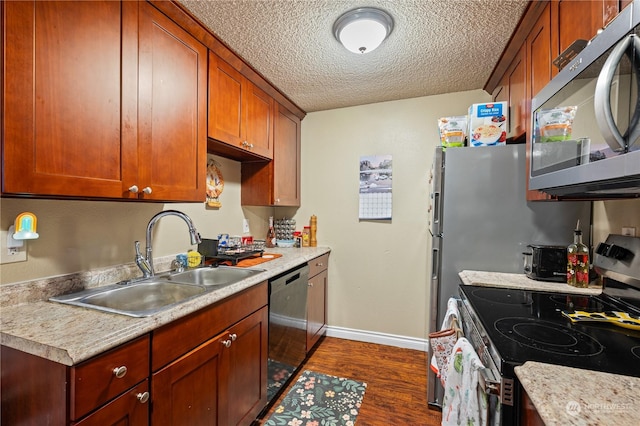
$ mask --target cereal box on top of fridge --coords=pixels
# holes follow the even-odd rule
[[[474,104],[469,107],[469,134],[468,132],[469,145],[474,147],[483,146],[488,146],[505,145],[506,141],[508,114],[507,102],[494,102],[492,103]]]

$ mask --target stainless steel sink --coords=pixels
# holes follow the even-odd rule
[[[209,267],[199,268],[171,274],[165,277],[170,281],[200,285],[208,287],[213,286],[219,287],[229,285],[264,271],[263,269],[256,269],[233,267],[220,266],[215,268]]]
[[[173,282],[162,279],[151,279],[128,284],[117,284],[78,292],[71,294],[53,297],[48,300],[52,301],[90,308],[137,317],[148,316],[169,308],[204,293],[208,291],[205,286]]]
[[[132,282],[121,283],[82,291],[70,294],[52,297],[51,301],[137,317],[143,317],[152,315],[203,294],[240,281],[246,278],[264,271],[265,270],[221,266],[216,268],[206,267],[188,270],[183,272],[161,275]]]

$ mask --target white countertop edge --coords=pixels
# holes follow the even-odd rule
[[[218,290],[205,294],[149,317],[137,318],[42,300],[3,307],[0,317],[0,344],[69,366],[76,364],[178,319],[273,277],[294,267],[309,261],[331,251],[328,247],[303,248],[270,248],[267,252],[280,254],[284,256],[253,266],[265,271]]]

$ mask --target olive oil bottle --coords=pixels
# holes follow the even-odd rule
[[[575,287],[584,288],[588,287],[589,281],[589,251],[587,246],[582,241],[582,233],[580,229],[579,220],[574,231],[574,242],[567,247],[567,284]]]

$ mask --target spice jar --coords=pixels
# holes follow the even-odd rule
[[[305,247],[309,247],[310,241],[310,227],[308,226],[304,226],[302,233],[302,246]]]

